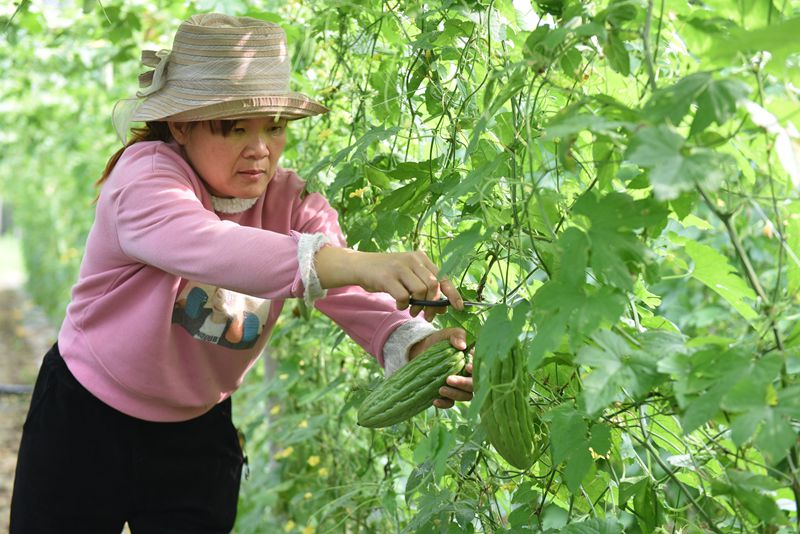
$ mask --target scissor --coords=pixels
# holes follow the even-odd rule
[[[452,305],[452,304],[448,298],[444,298],[437,300],[425,300],[413,298],[409,298],[409,304],[412,305],[427,307],[427,306],[434,307],[444,307]],[[495,305],[494,303],[467,301],[462,302],[466,306],[491,307]]]

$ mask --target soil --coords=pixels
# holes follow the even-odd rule
[[[11,495],[18,448],[23,424],[30,400],[30,394],[42,357],[55,340],[57,331],[51,326],[43,313],[33,305],[25,295],[19,280],[1,280],[0,285],[0,533],[7,533]]]

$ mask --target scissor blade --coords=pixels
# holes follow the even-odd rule
[[[449,306],[453,304],[448,300],[450,299],[444,298],[439,300],[433,301],[410,298],[408,303],[411,305],[438,307]],[[496,304],[493,303],[479,302],[469,301],[464,301],[464,306],[492,307]]]
[[[495,306],[495,303],[481,302],[468,301],[464,301],[464,305],[467,306],[489,307]]]

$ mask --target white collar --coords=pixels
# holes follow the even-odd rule
[[[249,209],[257,203],[259,197],[253,198],[221,198],[211,195],[213,209],[217,212],[228,214],[240,213]]]

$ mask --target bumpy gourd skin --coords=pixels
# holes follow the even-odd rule
[[[487,431],[490,442],[501,456],[511,465],[522,470],[528,469],[538,457],[538,448],[535,443],[534,413],[528,403],[530,384],[524,362],[524,353],[516,345],[506,359],[495,359],[489,368],[478,365],[475,378],[476,383],[480,383],[478,373],[488,373],[491,388],[481,408],[481,419]]]
[[[447,376],[461,374],[466,366],[465,354],[451,346],[449,342],[445,341],[434,345],[400,369],[371,392],[362,403],[358,413],[358,424],[365,427],[376,428],[389,426],[408,419],[429,407],[434,400],[440,397],[439,388],[445,385]]]

